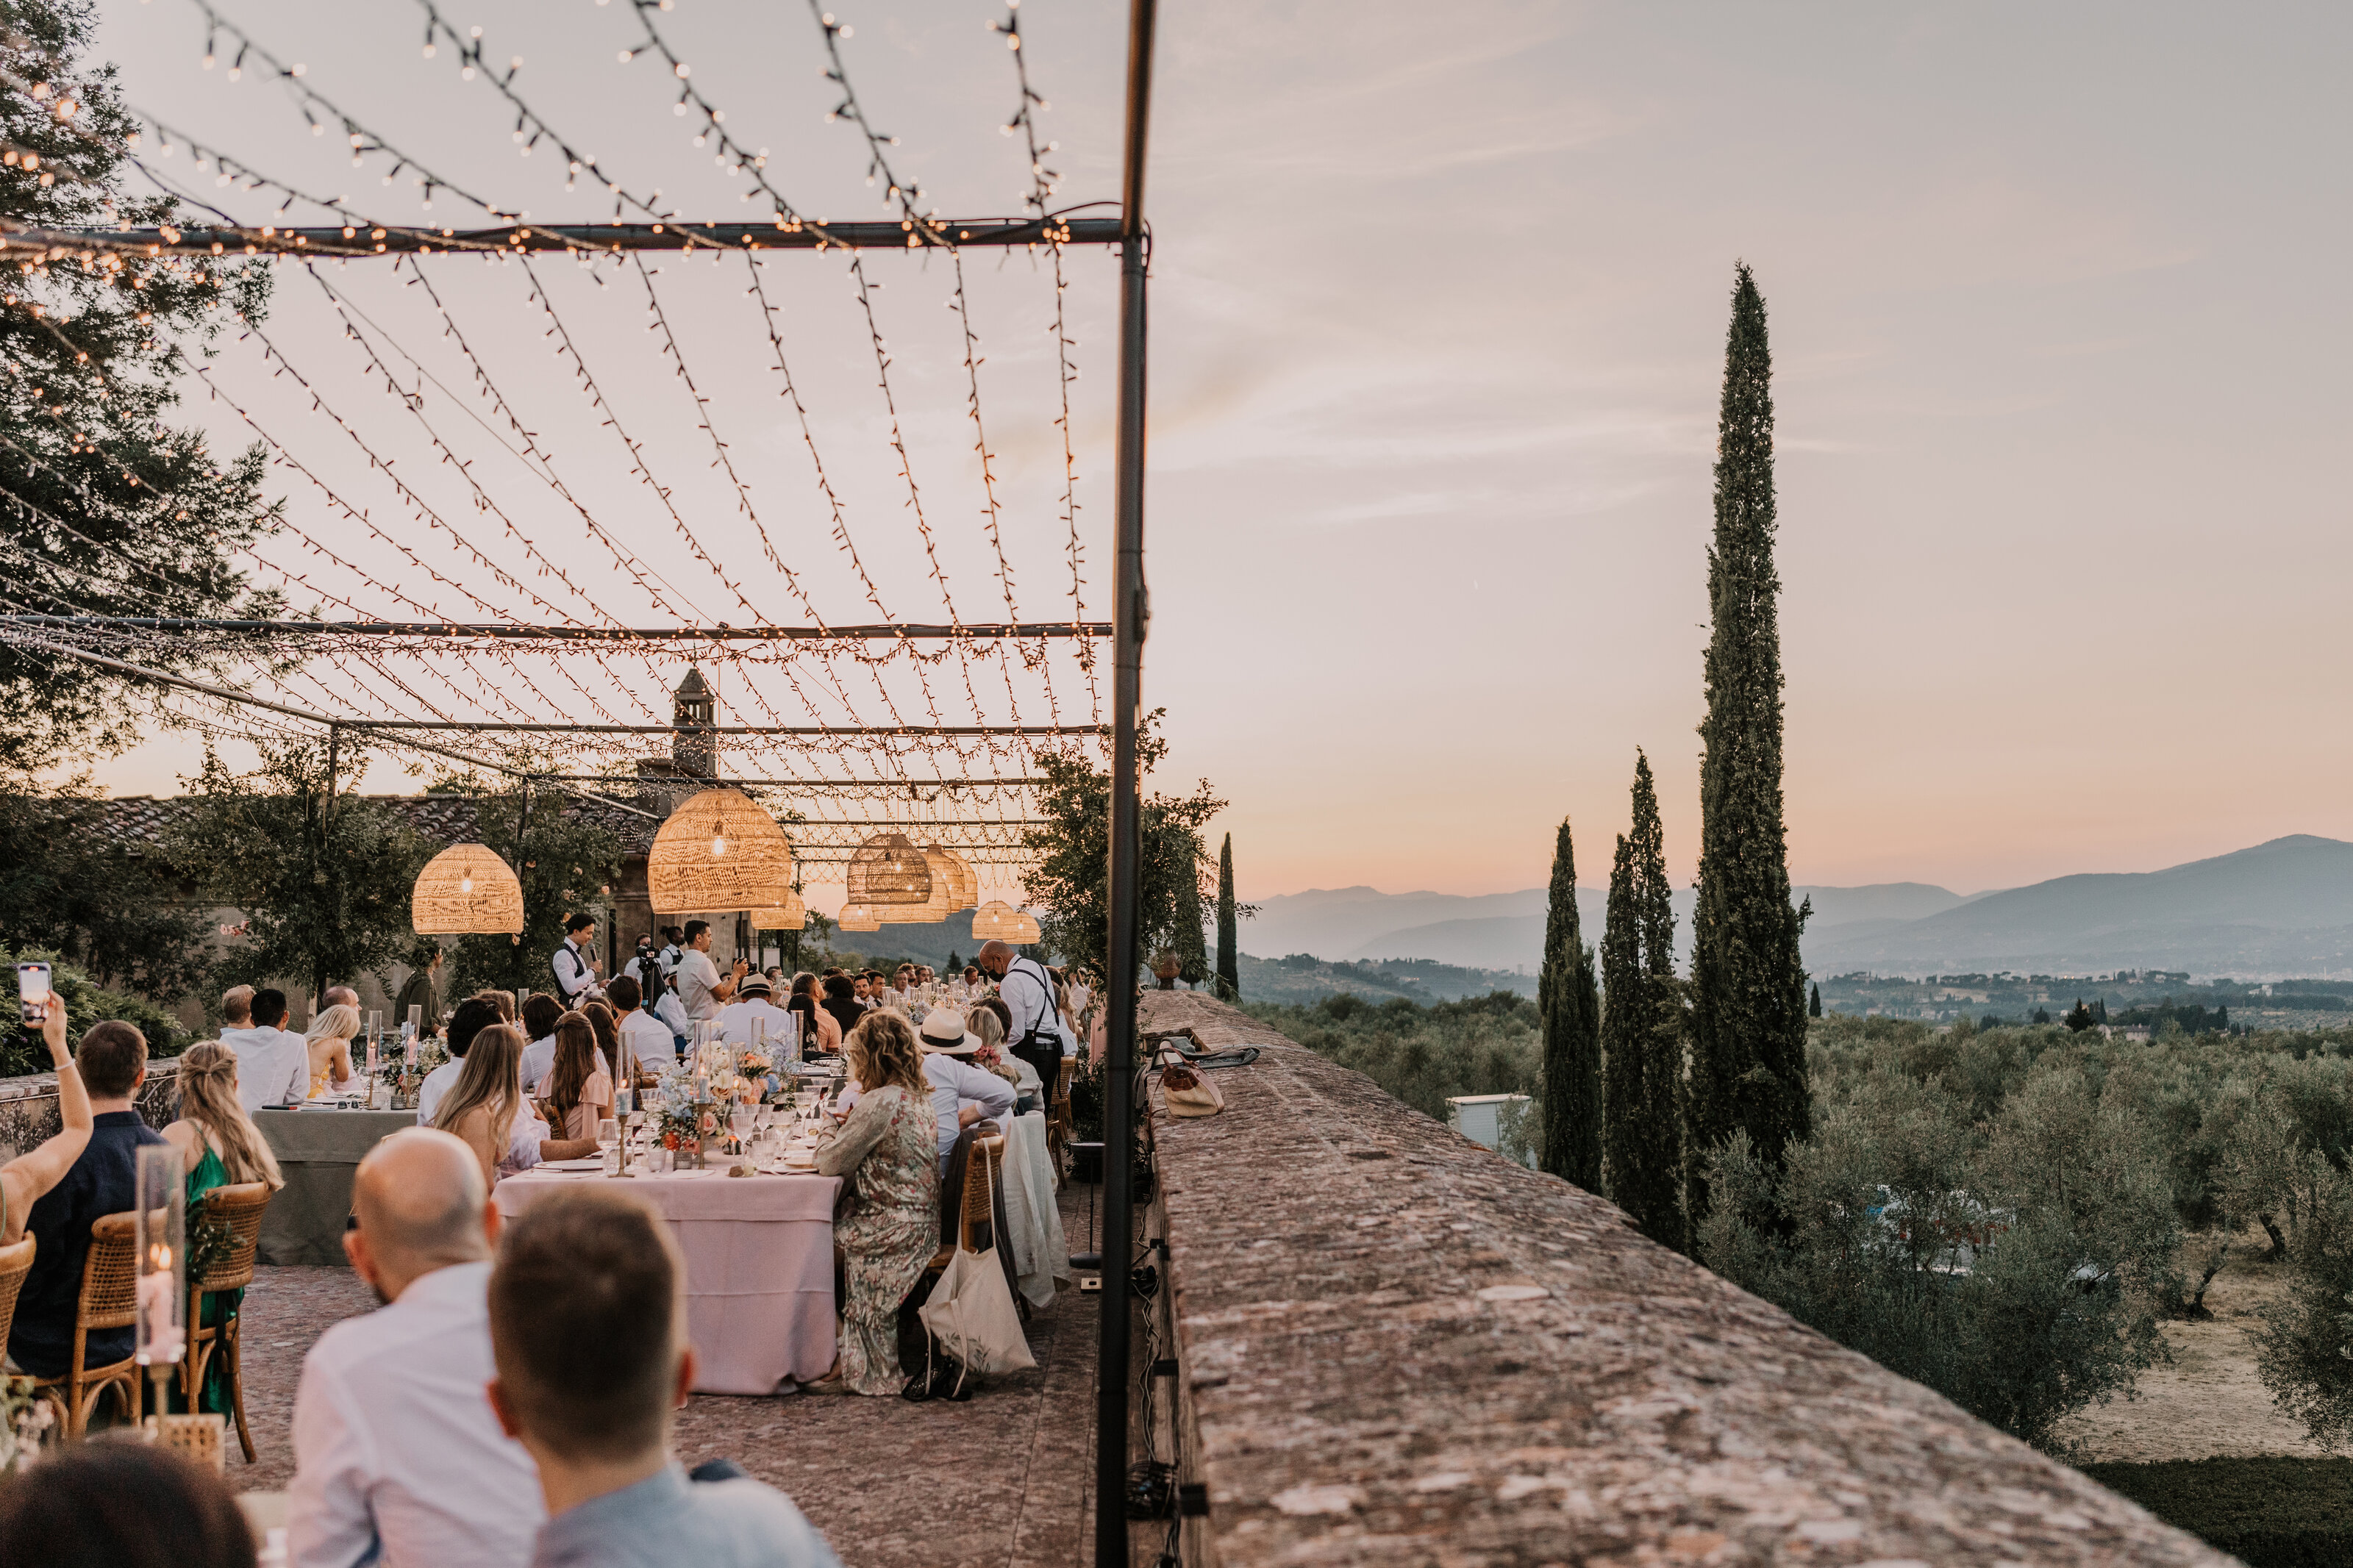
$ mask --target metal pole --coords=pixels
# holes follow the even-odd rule
[[[1121,331],[1115,494],[1113,745],[1110,809],[1107,1054],[1103,1159],[1104,1220],[1103,1241],[1095,1518],[1095,1568],[1128,1568],[1129,1532],[1124,1512],[1130,1369],[1130,1279],[1133,1247],[1130,1184],[1138,955],[1139,785],[1137,752],[1142,655],[1149,612],[1144,572],[1144,508],[1147,239],[1143,204],[1155,0],[1132,0],[1121,230]]]

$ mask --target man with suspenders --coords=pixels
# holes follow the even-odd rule
[[[598,962],[593,951],[596,917],[584,911],[570,915],[565,921],[566,939],[551,956],[551,966],[558,998],[567,1009],[575,1008],[597,993],[596,969]]]
[[[1050,979],[1037,960],[1016,956],[1013,948],[1000,941],[991,941],[983,946],[976,961],[982,969],[998,980],[998,995],[1011,1016],[1005,1049],[1011,1055],[1029,1063],[1037,1072],[1046,1093],[1051,1095],[1058,1081],[1063,1055],[1063,1041]]]

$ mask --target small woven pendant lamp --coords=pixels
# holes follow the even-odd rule
[[[926,904],[932,898],[934,879],[931,866],[923,850],[903,834],[893,832],[871,837],[855,851],[848,868],[848,900],[874,909]]]
[[[843,905],[836,923],[839,930],[849,931],[873,931],[879,930],[881,922],[870,906],[853,902]]]
[[[785,833],[765,810],[740,791],[723,788],[702,791],[678,805],[658,832],[648,856],[649,898],[654,912],[669,914],[776,908],[785,906],[794,876],[792,847]]]
[[[977,907],[973,919],[973,937],[976,942],[997,941],[1015,942],[1020,941],[1021,921],[1026,918],[1001,900],[992,900]]]
[[[807,911],[800,894],[787,888],[784,902],[779,906],[751,910],[745,918],[753,930],[794,932],[801,931],[807,924]]]
[[[935,895],[934,903],[941,911],[936,918],[944,919],[947,914],[977,907],[977,875],[969,863],[955,850],[933,843],[925,847],[925,853],[931,863],[935,881],[944,873],[950,884],[950,899],[943,905]]]
[[[416,879],[412,899],[412,926],[418,935],[449,935],[480,933],[520,934],[525,926],[522,895],[518,877],[495,851],[476,842],[451,846],[430,859]]]

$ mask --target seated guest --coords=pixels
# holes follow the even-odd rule
[[[596,1045],[594,1029],[583,1013],[566,1012],[556,1026],[554,1059],[539,1089],[543,1112],[555,1137],[596,1141],[598,1121],[613,1116],[615,1082]]]
[[[442,1099],[463,1071],[464,1060],[476,1036],[486,1027],[494,1026],[502,1022],[497,1008],[487,994],[478,994],[459,1004],[450,1016],[446,1042],[450,1059],[428,1072],[418,1088],[417,1120],[419,1126],[430,1126]]]
[[[162,1446],[133,1442],[92,1442],[48,1451],[38,1462],[20,1465],[0,1490],[0,1563],[54,1568],[255,1568],[257,1547],[247,1516],[221,1476]]]
[[[343,1243],[355,1272],[385,1305],[329,1327],[305,1356],[294,1406],[292,1435],[297,1468],[287,1499],[290,1568],[522,1568],[543,1515],[536,1468],[528,1453],[501,1432],[483,1391],[493,1373],[486,1299],[497,1216],[472,1152],[446,1132],[416,1129],[378,1142],[356,1168],[353,1228]]]
[[[717,1018],[723,1039],[739,1047],[751,1047],[756,1033],[772,1052],[780,1053],[791,1026],[789,1013],[773,1004],[771,984],[765,975],[747,976],[738,988],[738,999],[721,1009]]]
[[[320,1098],[332,1089],[341,1090],[352,1082],[353,1075],[351,1044],[362,1026],[359,1012],[354,1005],[336,1003],[319,1015],[304,1036],[308,1073],[306,1098]]]
[[[968,963],[963,973],[963,978],[968,993],[982,989],[982,975],[976,964]]]
[[[839,1568],[836,1554],[786,1497],[749,1477],[692,1483],[669,1453],[672,1415],[693,1386],[694,1353],[684,1338],[683,1268],[667,1223],[614,1184],[585,1184],[549,1194],[506,1226],[490,1284],[490,1323],[497,1373],[487,1392],[501,1424],[535,1459],[549,1518],[540,1531],[532,1562],[544,1568]]]
[[[607,997],[618,1014],[617,1033],[621,1050],[629,1064],[625,1072],[650,1071],[658,1073],[676,1065],[674,1039],[668,1026],[643,1009],[641,985],[634,976],[623,973],[607,986]]]
[[[237,1058],[217,1041],[195,1043],[179,1058],[175,1076],[180,1096],[180,1118],[164,1128],[163,1137],[181,1152],[187,1205],[192,1215],[205,1194],[222,1186],[265,1182],[274,1192],[285,1185],[277,1160],[237,1099]],[[230,1412],[227,1358],[216,1354],[207,1363],[198,1409],[227,1414]],[[242,1304],[243,1290],[211,1293],[203,1302],[203,1325],[217,1329],[235,1317]]]
[[[839,1044],[865,1016],[867,1010],[858,999],[861,982],[842,973],[827,977],[823,983],[824,996],[818,1007],[836,1025],[835,1046],[827,1048],[839,1048]]]
[[[838,1021],[818,1007],[818,983],[816,977],[804,971],[794,978],[786,1008],[797,1021],[804,1058],[840,1050],[843,1037]]]
[[[953,1009],[940,1008],[928,1014],[922,1027],[920,1040],[924,1075],[931,1086],[938,1136],[937,1159],[943,1175],[960,1128],[1006,1116],[1013,1110],[1017,1097],[1010,1083],[966,1060],[976,1050],[978,1042]]]
[[[905,1380],[897,1348],[898,1308],[934,1252],[939,1230],[939,1175],[933,1093],[912,1026],[894,1014],[875,1014],[862,1022],[845,1043],[846,1065],[861,1091],[841,1131],[818,1152],[817,1169],[825,1175],[853,1177],[854,1207],[835,1238],[846,1260],[840,1351],[834,1369],[809,1392],[886,1394],[900,1392]]]
[[[1005,1026],[997,1012],[987,1004],[973,1007],[966,1016],[966,1028],[976,1047],[973,1056],[975,1064],[1013,1084],[1018,1094],[1036,1092],[1040,1083],[1038,1075],[1029,1063],[1004,1052]]]
[[[554,1138],[548,1127],[531,1108],[520,1080],[521,1032],[512,1025],[493,1025],[478,1032],[466,1057],[464,1068],[435,1110],[434,1127],[457,1135],[478,1156],[486,1186],[494,1185],[500,1177],[549,1161],[585,1157],[597,1151],[595,1140]]]
[[[490,1002],[497,1012],[501,1022],[511,1024],[518,1022],[517,1004],[512,994],[502,990],[484,990],[476,994],[478,998]]]
[[[90,1100],[78,1067],[65,1048],[66,1023],[63,1000],[53,994],[46,1008],[39,1028],[56,1072],[62,1130],[36,1148],[0,1165],[0,1246],[13,1245],[23,1237],[34,1205],[66,1177],[86,1148],[91,1135],[93,1120]]]
[[[79,1075],[88,1092],[92,1125],[87,1143],[62,1178],[30,1208],[25,1229],[37,1242],[34,1260],[20,1290],[6,1351],[18,1369],[42,1378],[64,1374],[71,1359],[83,1271],[94,1220],[133,1208],[137,1148],[164,1142],[144,1121],[132,1101],[146,1075],[147,1047],[142,1032],[127,1023],[110,1021],[97,1024],[83,1036],[75,1056]],[[133,1354],[134,1329],[127,1325],[88,1332],[83,1359],[85,1367],[106,1366]]]
[[[233,1024],[222,1030],[219,1040],[238,1057],[241,1102],[248,1114],[266,1107],[299,1104],[309,1098],[311,1074],[308,1047],[302,1037],[282,1029],[288,1008],[283,993],[274,989],[249,991],[243,999],[244,1025],[234,1024],[237,1010],[232,1000],[241,987],[224,995],[224,1012]]]
[[[522,1081],[527,1091],[535,1092],[553,1062],[555,1047],[554,1037],[555,1026],[567,1010],[552,996],[535,993],[523,1003],[521,1021],[528,1042],[522,1058]]]
[[[618,1048],[617,1018],[606,997],[601,995],[584,1004],[579,1010],[591,1025],[601,1058],[612,1071],[618,1072],[620,1060]]]

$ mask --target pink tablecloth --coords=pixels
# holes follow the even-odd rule
[[[698,1359],[697,1392],[766,1395],[787,1375],[807,1382],[828,1370],[836,1354],[831,1218],[839,1179],[813,1175],[732,1178],[714,1171],[628,1178],[613,1184],[650,1203],[670,1223],[686,1260],[688,1332]],[[543,1195],[571,1183],[607,1181],[597,1175],[532,1171],[500,1181],[494,1195],[502,1217],[514,1218]]]

